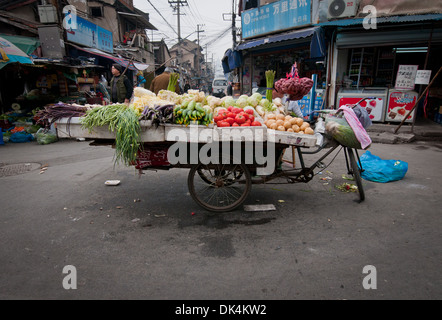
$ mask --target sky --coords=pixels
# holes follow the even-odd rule
[[[226,50],[232,47],[233,43],[231,29],[225,32],[228,28],[232,26],[231,17],[233,1],[235,1],[235,11],[237,11],[239,0],[192,0],[187,0],[188,6],[181,6],[181,13],[186,14],[181,16],[181,38],[186,38],[192,41],[197,39],[197,30],[204,30],[200,35],[200,44],[203,48],[203,53],[209,62],[214,60],[217,74],[222,74],[221,60]],[[148,29],[147,34],[152,41],[159,41],[164,38],[169,49],[178,41],[178,25],[177,16],[170,4],[168,0],[134,0],[133,2],[135,7],[149,14],[150,21],[159,31],[152,31]],[[238,17],[235,25],[239,28],[241,24]],[[155,7],[161,14],[161,15],[153,8]],[[225,22],[224,18],[231,20]]]

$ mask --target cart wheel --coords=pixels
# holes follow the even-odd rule
[[[357,185],[360,199],[360,203],[361,202],[365,200],[365,194],[362,183],[361,174],[361,170],[357,164],[353,150],[350,148],[346,148],[349,158],[350,166],[350,170],[351,170],[350,174],[352,174]]]
[[[216,178],[215,180],[211,172],[207,170],[203,170],[203,168],[201,167],[197,169],[197,172],[201,179],[205,182],[210,185],[216,182]],[[233,179],[229,179],[226,183],[227,185],[231,185],[233,184],[242,177],[243,173],[243,172],[238,171],[234,173],[234,175]],[[219,174],[223,175],[223,177],[226,173],[224,169],[220,174],[216,169],[215,170],[215,176],[218,176]]]
[[[199,164],[192,167],[188,176],[188,185],[189,191],[194,201],[207,210],[215,212],[226,212],[234,210],[242,204],[246,199],[250,192],[252,183],[250,173],[247,167],[243,164],[225,164],[207,165]]]

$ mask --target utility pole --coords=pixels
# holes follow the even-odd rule
[[[223,20],[226,21],[232,21],[232,37],[233,43],[232,47],[233,49],[236,47],[237,43],[237,38],[236,34],[237,30],[236,25],[236,21],[235,4],[235,0],[232,0],[232,12],[223,14]],[[231,16],[228,18],[224,17],[226,16]]]
[[[200,30],[200,26],[205,26],[203,25],[197,24],[197,36],[198,40],[197,55],[197,60],[198,62],[196,67],[197,69],[199,79],[198,80],[198,86],[200,85],[201,73],[201,58],[200,41],[200,33],[205,32],[204,30]]]
[[[181,13],[180,14],[180,10],[181,6],[188,6],[187,0],[168,0],[168,2],[173,9],[177,11],[178,32],[178,44],[177,61],[177,65],[179,69],[179,58],[181,54],[181,49],[180,51],[181,45],[181,24],[180,19],[181,15],[185,15]]]

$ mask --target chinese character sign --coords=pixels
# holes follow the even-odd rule
[[[242,30],[244,39],[273,32],[311,24],[311,2],[306,0],[281,0],[258,8],[245,11],[242,15]]]
[[[397,73],[395,89],[409,90],[413,90],[415,87],[415,81],[418,68],[418,66],[416,65],[400,65]]]
[[[94,48],[108,52],[113,53],[113,45],[112,32],[109,31],[100,27],[95,24],[77,16],[76,18],[77,24],[75,29],[67,29],[67,40],[93,48]]]

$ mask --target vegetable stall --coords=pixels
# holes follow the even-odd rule
[[[185,94],[180,95],[168,90],[162,90],[156,95],[148,90],[139,87],[134,89],[134,95],[130,104],[96,105],[85,105],[81,116],[77,112],[72,116],[56,117],[51,115],[51,108],[45,109],[46,115],[40,115],[49,125],[55,122],[58,138],[82,138],[95,140],[95,143],[110,144],[115,148],[114,162],[134,167],[138,170],[169,170],[175,168],[189,168],[188,187],[193,200],[209,211],[224,212],[233,210],[241,205],[246,199],[253,183],[265,183],[282,177],[286,183],[309,182],[314,175],[313,171],[317,168],[325,156],[310,167],[305,167],[302,149],[311,150],[319,146],[317,152],[323,148],[322,135],[314,130],[314,125],[288,113],[281,99],[269,99],[260,95],[220,98],[206,95],[198,90],[190,90]],[[286,170],[282,169],[282,160],[285,150],[290,147],[297,150],[301,165],[299,169]],[[359,172],[352,149],[348,148],[347,153],[350,158],[350,171]],[[340,144],[336,143],[326,156],[336,149]]]

